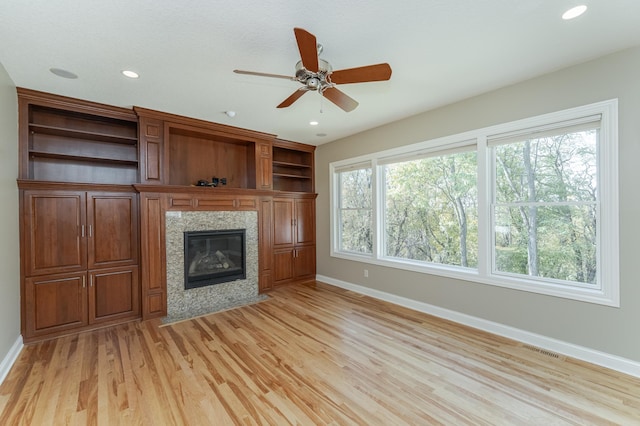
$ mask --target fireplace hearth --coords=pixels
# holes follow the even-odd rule
[[[184,286],[186,290],[194,288],[207,286],[246,278],[245,243],[245,230],[240,228],[235,230],[213,230],[184,232],[184,269],[185,273]]]

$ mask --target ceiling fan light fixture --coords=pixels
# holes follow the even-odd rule
[[[311,90],[316,90],[321,86],[321,82],[318,78],[314,77],[310,77],[312,78],[307,79],[306,83],[307,87]]]

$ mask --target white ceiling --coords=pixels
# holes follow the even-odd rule
[[[134,105],[275,134],[280,138],[318,145],[418,113],[628,47],[640,45],[640,0],[326,0],[319,2],[284,0],[107,0],[1,0],[0,5],[0,61],[17,86],[126,107]],[[299,54],[292,28],[301,27],[314,34],[325,49],[321,57],[338,69],[388,62],[394,70],[390,81],[342,85],[338,87],[361,104],[348,114],[313,92],[307,93],[290,107],[276,110],[276,106],[300,86],[298,82],[234,74],[233,68],[292,76]],[[563,21],[559,16],[567,9],[580,3],[590,6],[586,13],[573,21]],[[78,79],[64,79],[49,72],[49,68],[60,68],[78,74]],[[140,73],[140,79],[130,81],[119,73],[126,68]],[[238,112],[233,119],[224,114],[228,109]],[[314,128],[307,123],[315,119],[321,123]]]

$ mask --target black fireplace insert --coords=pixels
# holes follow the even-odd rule
[[[243,228],[233,230],[220,230],[184,232],[184,238],[185,262],[184,266],[185,276],[185,290],[200,287],[228,282],[246,278],[245,236],[246,232]]]

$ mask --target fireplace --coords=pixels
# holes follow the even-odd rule
[[[184,286],[185,290],[238,280],[246,279],[245,229],[235,229],[231,230],[213,230],[184,232]]]
[[[165,215],[165,236],[167,287],[167,317],[162,321],[168,323],[220,311],[267,299],[265,295],[260,295],[258,289],[258,218],[257,211],[167,211]],[[246,278],[193,288],[185,289],[185,254],[184,233],[191,232],[229,231],[227,230],[245,230],[244,249]]]

